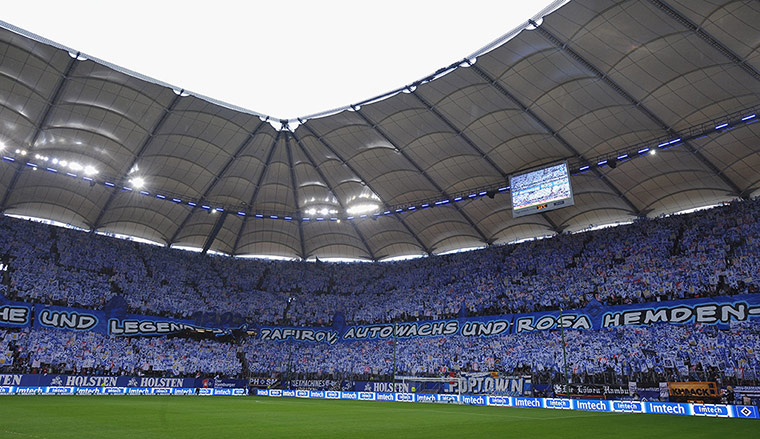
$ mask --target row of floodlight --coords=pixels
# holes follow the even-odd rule
[[[677,137],[660,142],[650,147],[642,147],[620,155],[600,160],[594,164],[585,164],[581,166],[575,171],[571,171],[572,175],[581,174],[587,172],[595,167],[598,168],[606,166],[614,169],[619,163],[647,155],[655,155],[658,150],[664,150],[681,144],[686,141],[706,136],[712,131],[725,131],[741,125],[752,123],[757,121],[757,112],[743,116],[734,122],[729,121],[721,123],[708,130],[704,130],[685,139],[681,137]]]

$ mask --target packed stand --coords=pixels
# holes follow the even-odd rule
[[[486,372],[497,371],[507,375],[532,375],[537,383],[561,383],[564,379],[564,364],[560,331],[536,331],[536,332],[488,337],[471,337],[457,336],[398,339],[394,350],[394,340],[342,342],[331,346],[323,344],[290,341],[272,342],[250,339],[244,343],[250,371],[255,376],[292,375],[300,378],[390,380],[394,372],[398,375],[441,376],[449,372]],[[623,327],[593,331],[565,330],[567,362],[571,383],[625,384],[630,381],[654,384],[664,381],[718,381],[724,384],[760,384],[760,323],[733,323],[730,328],[721,329],[715,326],[658,324],[646,327]]]
[[[33,373],[65,373],[89,375],[165,376],[186,377],[219,375],[229,377],[240,377],[243,367],[237,355],[238,347],[228,342],[180,337],[144,337],[140,338],[122,337],[110,337],[94,332],[77,332],[54,329],[0,330],[0,372]]]
[[[7,218],[0,219],[0,239],[6,244],[0,256],[9,269],[4,272],[0,292],[12,299],[100,309],[115,295],[124,297],[132,312],[194,319],[198,313],[235,313],[253,325],[330,326],[337,312],[350,324],[406,321],[577,308],[594,299],[607,304],[625,304],[686,298],[759,292],[760,284],[760,201],[737,201],[728,205],[686,215],[637,220],[633,224],[505,246],[494,246],[477,251],[388,263],[326,263],[253,260],[197,254]]]

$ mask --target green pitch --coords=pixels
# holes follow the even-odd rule
[[[135,396],[2,396],[0,400],[0,439],[128,438],[150,439],[157,438],[204,438],[377,438],[390,439],[413,438],[686,438],[757,438],[760,434],[760,422],[752,420],[705,418],[683,416],[593,413],[572,411],[432,404],[352,401],[253,397]]]

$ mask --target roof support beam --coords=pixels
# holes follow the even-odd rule
[[[253,206],[259,192],[262,183],[271,162],[277,143],[279,140],[281,132],[278,131],[273,141],[264,164],[262,171],[258,178],[257,183],[252,194],[251,200],[248,205],[250,209],[252,209],[250,213],[244,217],[237,234],[232,253],[233,256],[237,255],[237,251],[240,239],[246,223],[250,215],[253,214]]]
[[[409,93],[416,98],[421,103],[432,113],[452,130],[461,139],[483,159],[504,179],[505,181],[508,175],[473,141],[458,127],[446,117],[425,99],[416,92]]]
[[[356,114],[360,116],[368,125],[396,149],[409,163],[413,165],[418,172],[440,193],[447,199],[453,198],[430,177],[425,170],[424,170],[405,152],[379,127],[364,114],[358,107],[354,106],[353,108]],[[456,211],[461,215],[477,234],[485,244],[490,245],[494,242],[485,236],[484,232],[480,229],[461,207],[456,203],[452,203]]]
[[[677,10],[665,2],[660,0],[649,0],[649,2],[679,23],[691,31],[703,40],[720,52],[733,63],[755,78],[756,80],[760,80],[760,73],[752,66],[725,45],[708,33]]]
[[[311,128],[308,124],[302,122],[301,126],[308,130],[316,139],[336,156],[342,163],[346,165],[355,176],[365,183],[368,188],[375,194],[379,196],[379,192],[376,191],[366,179],[362,178],[353,166],[344,159],[344,157]],[[428,255],[432,255],[432,250],[420,240],[418,236],[413,232],[400,215],[394,215],[397,219],[400,222],[419,245]]]
[[[169,105],[164,109],[161,115],[154,125],[147,137],[137,151],[133,159],[120,178],[118,183],[122,184],[128,175],[129,172],[138,162],[149,146],[156,135],[178,103],[184,90],[181,90],[180,93],[176,93]],[[93,223],[91,228],[91,232],[96,231],[100,226],[105,213],[113,202],[120,190],[114,187],[109,197]]]
[[[251,143],[256,134],[265,122],[261,121],[256,127],[239,146],[223,167],[217,174],[198,200],[195,206],[191,206],[190,210],[172,236],[170,240],[169,245],[173,244],[188,221],[196,209],[198,205],[203,203],[217,184],[228,170],[231,165],[237,160],[242,153]]]
[[[228,215],[228,211],[224,210],[221,214],[217,220],[211,232],[207,238],[203,246],[202,250],[202,254],[206,254],[210,248],[223,225]]]
[[[28,148],[34,148],[37,141],[48,121],[53,109],[57,102],[76,66],[79,53],[77,53],[76,57],[72,57],[69,61],[53,92],[47,102],[45,109],[39,122],[36,126],[34,134]],[[0,202],[0,210],[5,210],[10,196],[16,185],[21,173],[26,166],[20,165],[15,170],[7,189]]]
[[[302,214],[300,204],[298,197],[297,184],[295,176],[293,158],[291,149],[289,132],[285,131],[285,143],[289,166],[292,194],[298,217],[296,218],[298,225],[300,249],[301,251],[300,257],[305,260],[307,256],[305,248],[305,239],[303,231],[303,225],[301,219]]]
[[[413,92],[411,94],[416,98],[432,112],[437,118],[443,122],[453,131],[466,143],[498,173],[504,181],[508,181],[508,174],[500,167],[472,140],[465,134],[463,130],[458,127],[421,96],[417,93]],[[543,217],[556,233],[561,233],[562,229],[557,226],[544,212],[540,212],[541,216]]]
[[[344,211],[346,211],[346,207],[341,200],[337,197],[336,192],[320,168],[316,164],[312,156],[304,146],[298,137],[293,133],[293,137],[296,142],[322,180],[327,186],[331,193],[336,196],[339,204]],[[377,262],[377,258],[375,254],[372,250],[364,236],[360,231],[354,221],[348,221],[352,226],[365,247],[372,260]],[[288,151],[292,167],[292,157],[290,157],[290,150]],[[302,221],[299,217],[299,223]]]
[[[493,77],[475,64],[471,64],[469,68],[488,81],[490,85],[511,101],[555,139],[577,159],[587,161],[567,140],[551,127],[545,121],[505,88]],[[592,172],[608,187],[630,208],[632,213],[639,217],[641,210],[629,199],[602,173],[598,169],[594,168]],[[555,231],[560,230],[557,226],[553,226]]]
[[[578,53],[569,47],[568,43],[562,41],[552,33],[544,27],[533,21],[529,20],[532,25],[536,26],[535,31],[539,32],[543,37],[553,44],[560,50],[564,52],[576,62],[585,68],[600,80],[644,114],[651,120],[670,135],[678,136],[678,132],[665,122],[613,80],[609,76],[605,74]],[[738,196],[742,193],[741,189],[726,175],[721,171],[689,142],[684,142],[684,144],[695,157],[708,169],[724,182],[730,189],[733,195]]]

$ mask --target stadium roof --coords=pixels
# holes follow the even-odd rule
[[[760,106],[760,3],[752,1],[632,0],[619,2],[575,0],[544,16],[551,8],[477,53],[410,85],[377,98],[323,114],[288,120],[277,120],[187,92],[71,50],[6,24],[0,30],[0,133],[3,160],[0,164],[0,208],[6,213],[46,218],[101,232],[125,234],[176,246],[203,248],[233,255],[381,259],[405,255],[437,253],[553,234],[757,195],[760,189],[760,124],[755,124]],[[510,173],[565,160],[571,165],[575,206],[514,220],[506,187]]]

